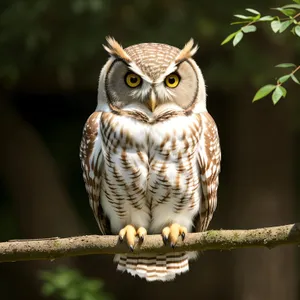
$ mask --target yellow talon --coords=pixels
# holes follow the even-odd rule
[[[179,224],[174,223],[167,227],[164,227],[162,231],[162,234],[165,244],[169,239],[171,247],[174,248],[178,240],[179,236],[183,237],[182,238],[183,241],[187,233],[187,228],[179,225]]]
[[[165,243],[168,241],[170,233],[170,227],[165,227],[164,229],[163,227],[162,234],[164,242]]]
[[[187,233],[187,228],[186,227],[182,227],[180,226],[179,230],[179,234],[182,238],[182,240],[184,240]]]
[[[140,241],[143,241],[145,236],[147,233],[146,229],[142,227],[139,227],[137,231],[133,225],[127,225],[119,231],[119,237],[120,241],[123,241],[125,236],[125,238],[128,245],[132,252],[134,250],[135,238],[137,236],[139,237]]]
[[[147,235],[147,231],[144,227],[140,227],[139,229],[138,227],[137,234],[139,238],[139,240],[143,242],[144,241],[144,237]]]

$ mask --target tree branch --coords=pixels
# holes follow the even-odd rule
[[[205,232],[187,234],[185,240],[177,243],[175,250],[169,247],[164,245],[160,235],[151,235],[147,236],[142,244],[137,244],[133,253],[165,253],[175,251],[195,251],[218,250],[230,250],[239,248],[260,247],[266,247],[270,249],[276,246],[292,244],[300,244],[300,223],[287,225],[248,230],[213,230]],[[0,262],[7,262],[33,260],[52,260],[57,258],[84,255],[99,254],[106,254],[129,253],[130,251],[125,243],[120,243],[117,236],[104,236],[90,235],[88,236],[82,236],[66,238],[53,238],[33,240],[14,240],[0,243]]]

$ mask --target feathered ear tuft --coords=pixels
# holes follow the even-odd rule
[[[194,40],[191,38],[185,45],[178,55],[175,60],[176,65],[184,60],[191,58],[197,51],[198,49],[198,45],[195,45],[194,47]]]
[[[118,57],[127,62],[130,62],[131,60],[130,58],[122,46],[112,37],[109,36],[105,38],[108,44],[108,46],[104,45],[103,46],[106,51],[111,55],[117,57]]]

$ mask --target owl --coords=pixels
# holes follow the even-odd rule
[[[120,240],[127,243],[132,253],[116,255],[117,270],[124,271],[150,281],[165,281],[174,279],[176,275],[189,271],[189,261],[197,256],[195,252],[176,252],[176,241],[183,239],[188,232],[197,232],[206,230],[216,209],[221,155],[218,133],[216,125],[206,108],[206,92],[204,80],[200,69],[192,57],[198,51],[192,39],[181,49],[166,44],[152,43],[143,43],[124,48],[114,39],[109,37],[104,47],[110,57],[102,69],[99,78],[97,106],[85,124],[80,149],[80,157],[86,189],[89,197],[89,202],[102,234],[118,234]],[[154,253],[144,254],[134,253],[135,241],[142,243],[147,234],[161,234],[165,244],[171,246],[169,254]]]

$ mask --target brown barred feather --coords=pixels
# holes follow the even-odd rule
[[[201,183],[203,194],[200,215],[195,222],[197,225],[195,227],[195,231],[204,231],[207,229],[210,222],[212,218],[217,205],[217,191],[219,183],[218,177],[220,172],[221,152],[218,133],[216,125],[213,119],[208,112],[204,112],[206,113],[201,113],[202,118],[201,119],[202,127],[205,128],[201,137],[201,143],[202,147],[198,154],[198,161],[200,168],[200,175]]]
[[[125,254],[118,257],[115,259],[118,261],[118,265],[117,269],[122,272],[126,271],[133,275],[137,275],[142,278],[146,278],[149,282],[160,280],[166,281],[173,280],[177,274],[183,273],[189,270],[189,266],[188,261],[189,257],[187,253],[178,252],[180,253],[173,253],[157,255],[154,256],[150,254],[142,254],[138,255],[132,254]]]
[[[96,139],[98,134],[99,126],[99,116],[102,114],[98,112],[94,112],[88,119],[84,127],[80,147],[80,154],[81,164],[83,172],[83,176],[86,188],[89,195],[90,204],[95,216],[102,234],[111,234],[110,225],[109,219],[107,217],[104,213],[103,209],[100,203],[100,188],[102,179],[100,171],[103,167],[102,152],[100,147],[97,157],[96,162],[93,161],[91,165],[90,162],[91,158],[94,148]],[[91,172],[95,172],[93,177],[90,176]]]

